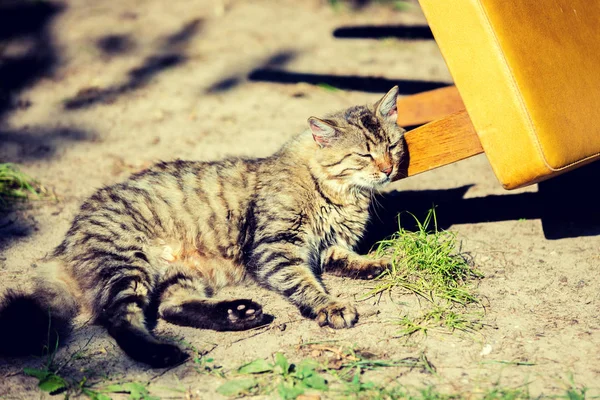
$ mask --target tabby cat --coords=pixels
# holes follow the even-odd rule
[[[82,308],[107,330],[126,354],[153,367],[163,367],[182,362],[188,356],[179,347],[155,337],[152,331],[157,316],[173,324],[224,331],[249,329],[269,322],[260,305],[250,300],[216,300],[212,297],[220,288],[250,279],[282,295],[299,308],[302,315],[315,319],[319,325],[338,329],[351,327],[359,320],[355,306],[331,296],[319,278],[323,271],[338,275],[365,279],[377,276],[387,267],[386,260],[369,259],[352,251],[364,232],[374,191],[385,186],[399,174],[398,165],[404,151],[403,130],[396,125],[398,88],[394,87],[373,106],[355,106],[320,119],[315,117],[308,118],[309,129],[293,138],[272,156],[260,159],[231,158],[213,162],[177,161],[159,163],[121,183],[100,189],[84,203],[62,242],[45,261],[45,273],[37,277],[32,292],[10,291],[4,295],[0,309],[0,352],[6,355],[24,355],[41,352],[42,348],[64,338],[71,329],[71,321]]]

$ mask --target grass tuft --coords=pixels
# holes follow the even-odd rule
[[[31,377],[38,379],[38,389],[51,395],[63,394],[65,399],[73,397],[87,398],[91,400],[112,400],[111,394],[116,394],[123,398],[122,395],[128,395],[127,398],[133,400],[159,400],[159,398],[151,395],[148,388],[149,382],[139,382],[129,381],[106,385],[102,385],[102,382],[97,379],[91,379],[84,375],[80,378],[76,378],[65,376],[63,370],[74,361],[85,357],[83,354],[84,350],[88,347],[93,338],[93,335],[79,350],[73,353],[65,360],[57,363],[56,356],[58,349],[58,339],[52,349],[46,349],[46,354],[44,364],[39,368],[24,368],[23,373]]]
[[[340,89],[336,87],[326,83],[318,83],[317,86],[318,87],[327,91],[332,92],[339,92],[340,90]]]
[[[533,398],[530,395],[527,387],[523,388],[505,388],[499,387],[488,390],[488,392],[483,394],[482,399],[485,400],[528,400]]]
[[[45,189],[38,184],[35,180],[19,170],[14,164],[6,163],[2,163],[0,166],[0,208],[6,208],[15,203],[16,202],[34,198],[39,198],[46,193]]]
[[[282,353],[275,353],[272,362],[259,358],[241,366],[236,370],[238,378],[225,381],[216,391],[222,395],[230,397],[237,397],[267,395],[286,400],[295,399],[302,395],[310,398],[324,395],[328,398],[377,398],[382,394],[387,393],[384,388],[374,383],[363,381],[363,374],[368,371],[397,367],[409,369],[418,369],[425,373],[434,374],[436,370],[423,353],[419,358],[407,358],[396,360],[384,360],[375,358],[374,354],[358,350],[354,346],[350,347],[343,346],[337,347],[326,345],[305,343],[300,347],[305,347],[312,352],[317,352],[323,356],[320,360],[312,359],[305,359],[297,363],[292,362]],[[387,396],[382,398],[396,398]]]
[[[363,298],[372,298],[386,293],[414,294],[420,299],[421,310],[418,315],[404,315],[397,322],[402,327],[400,335],[411,335],[418,332],[425,334],[432,328],[441,328],[451,331],[458,331],[472,332],[481,328],[482,306],[474,292],[473,281],[484,276],[472,266],[467,257],[457,246],[457,240],[454,233],[438,229],[435,209],[430,209],[422,223],[412,214],[408,213],[416,221],[417,230],[413,232],[403,228],[399,221],[399,230],[391,238],[379,242],[375,252],[377,257],[388,257],[391,261],[391,268],[377,278],[375,287],[366,294]]]

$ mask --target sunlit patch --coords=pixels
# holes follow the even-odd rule
[[[241,265],[230,259],[226,259],[219,255],[210,255],[200,251],[195,247],[191,245],[186,245],[178,241],[167,241],[163,239],[156,239],[151,242],[149,251],[153,258],[159,262],[163,269],[163,273],[172,268],[182,268],[186,270],[192,271],[203,279],[209,287],[216,289],[243,282],[246,277],[245,269]]]
[[[160,256],[163,260],[168,262],[172,262],[176,261],[176,258],[174,254],[173,253],[173,249],[169,246],[165,246],[164,245],[163,250]]]
[[[154,240],[150,244],[150,252],[153,258],[157,259],[165,263],[173,263],[181,259],[182,251],[183,246],[181,244],[173,242],[168,242],[164,240],[159,238]]]

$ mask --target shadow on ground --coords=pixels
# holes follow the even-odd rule
[[[95,87],[82,88],[75,96],[64,101],[64,109],[69,110],[74,110],[86,108],[100,104],[110,104],[115,102],[120,96],[147,86],[154,77],[164,71],[180,65],[186,61],[184,49],[191,39],[201,30],[203,22],[201,19],[195,19],[184,24],[180,30],[162,39],[162,43],[156,50],[154,54],[144,59],[139,66],[130,70],[125,81],[119,84],[103,88]],[[118,35],[108,35],[96,41],[97,46],[107,55],[113,55],[127,51],[133,48],[133,41],[126,36]]]
[[[41,79],[52,77],[60,59],[51,34],[50,29],[53,19],[66,9],[65,5],[58,3],[37,1],[0,0],[0,146],[0,158],[2,162],[21,162],[49,158],[55,154],[58,147],[63,143],[72,141],[93,140],[93,135],[78,129],[67,127],[63,128],[27,127],[19,129],[8,128],[4,122],[9,113],[31,107],[31,101],[22,97],[23,90],[35,84]]]
[[[409,95],[449,86],[448,82],[441,82],[405,79],[390,79],[383,77],[348,75],[318,74],[306,72],[298,72],[282,70],[280,65],[264,65],[258,67],[249,73],[248,81],[256,81],[286,84],[306,83],[316,85],[325,85],[342,90],[361,91],[371,93],[385,93],[395,85],[399,85],[401,95]],[[333,31],[333,36],[337,38],[366,39],[364,38],[378,39],[391,37],[408,40],[417,40],[421,39],[429,40],[434,38],[428,26],[404,26],[400,25],[374,26],[361,26],[340,27]]]
[[[398,230],[398,213],[403,227],[408,230],[416,230],[416,224],[407,211],[423,220],[429,209],[436,205],[438,229],[447,229],[454,225],[525,219],[541,219],[545,239],[559,239],[571,237],[592,236],[600,235],[600,208],[598,208],[598,192],[593,183],[600,174],[600,161],[583,167],[539,184],[538,193],[532,192],[516,194],[491,195],[483,197],[464,199],[465,194],[471,185],[444,190],[396,191],[382,195],[378,200],[379,205],[375,211],[361,250],[368,251],[374,243],[389,236]]]
[[[130,35],[122,34],[109,34],[103,36],[96,40],[96,47],[102,52],[104,56],[109,57],[125,54],[134,50],[136,46],[134,41]]]
[[[211,85],[205,92],[207,94],[212,94],[224,92],[232,89],[246,81],[247,72],[237,72],[223,78]],[[282,50],[269,57],[257,66],[257,69],[270,69],[283,67],[295,58],[297,57],[297,52],[292,50]]]
[[[45,78],[52,78],[61,58],[52,36],[51,28],[55,17],[65,11],[67,4],[43,1],[0,0],[0,162],[22,163],[38,160],[47,160],[57,155],[60,148],[71,142],[98,140],[95,134],[72,126],[57,127],[33,126],[14,128],[5,123],[9,114],[30,107],[32,102],[23,96],[23,91]],[[64,101],[64,109],[69,110],[88,108],[95,105],[115,102],[119,96],[144,87],[159,73],[179,65],[186,61],[185,48],[191,39],[201,30],[203,21],[198,18],[185,22],[180,29],[162,38],[153,53],[141,61],[139,65],[128,72],[125,82],[104,88],[90,87],[81,89],[74,97]],[[7,246],[11,241],[30,234],[37,229],[36,222],[21,211],[24,207],[33,207],[35,203],[27,205],[7,202],[0,209],[0,248]],[[93,40],[104,57],[111,57],[134,51],[136,46],[134,39],[127,35],[108,34]]]
[[[0,129],[0,142],[3,148],[1,152],[3,162],[11,162],[15,163],[41,159],[47,159],[56,154],[58,148],[66,142],[95,140],[95,135],[86,131],[64,127],[53,129],[29,128],[17,131]]]
[[[64,6],[56,3],[31,1],[1,0],[0,6],[0,120],[11,110],[26,108],[30,106],[29,100],[19,98],[20,92],[25,88],[32,85],[41,78],[51,76],[58,59],[49,31],[50,21],[64,10]]]
[[[64,5],[50,2],[34,1],[0,0],[0,162],[20,162],[51,157],[62,142],[87,139],[88,133],[73,129],[9,129],[4,122],[7,116],[12,112],[29,108],[32,102],[22,96],[22,91],[38,82],[40,79],[52,77],[59,58],[50,33],[50,26],[54,18],[66,9]],[[29,235],[37,229],[37,223],[34,218],[20,211],[31,206],[9,199],[0,199],[0,250],[14,240]]]
[[[252,71],[247,78],[251,81],[258,81],[285,84],[307,83],[317,85],[327,85],[342,90],[348,90],[361,91],[371,93],[386,93],[393,86],[398,85],[402,95],[409,95],[449,86],[451,83],[419,80],[395,79],[391,79],[380,77],[345,75],[319,74],[295,72],[266,68],[268,69],[260,68]]]
[[[405,40],[433,40],[434,38],[431,29],[426,25],[404,26],[406,25],[365,25],[361,26],[353,26],[341,27],[334,30],[333,37],[344,39],[382,39],[393,38]]]

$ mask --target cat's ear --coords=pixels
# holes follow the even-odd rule
[[[399,94],[399,90],[398,86],[394,86],[384,97],[377,102],[375,106],[377,115],[385,119],[396,121],[398,112],[397,109],[397,98]]]
[[[336,135],[336,131],[334,127],[329,123],[321,119],[314,117],[310,117],[308,120],[309,125],[312,132],[313,138],[317,144],[321,147],[325,147],[329,146]]]

